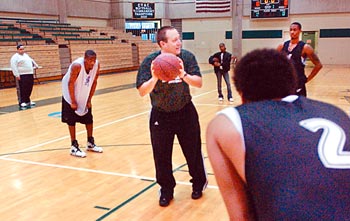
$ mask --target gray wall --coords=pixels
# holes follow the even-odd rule
[[[111,16],[111,5],[109,0],[101,0],[97,1],[91,0],[64,0],[66,1],[67,9],[67,16],[70,17],[83,17],[92,18],[105,19],[109,19]]]
[[[50,18],[83,26],[91,24],[98,26],[104,26],[108,25],[118,28],[123,28],[125,19],[132,19],[132,2],[144,2],[155,3],[155,15],[156,19],[161,19],[163,25],[171,23],[171,19],[182,19],[182,32],[194,32],[195,40],[184,40],[183,44],[185,48],[189,49],[196,54],[199,62],[206,63],[209,55],[218,50],[218,43],[225,42],[228,49],[231,49],[234,41],[239,41],[241,45],[243,54],[253,49],[261,47],[269,47],[274,48],[280,43],[289,38],[288,33],[290,23],[297,20],[303,24],[303,31],[315,31],[318,37],[320,29],[350,28],[350,7],[349,0],[294,0],[290,1],[290,17],[285,19],[250,20],[250,0],[233,0],[233,4],[239,2],[243,2],[242,20],[242,30],[282,30],[284,34],[282,38],[266,39],[225,39],[225,31],[231,31],[235,26],[231,16],[232,12],[219,14],[213,13],[195,13],[195,5],[194,0],[150,0],[146,1],[134,0],[0,0],[0,17]],[[315,49],[324,64],[350,64],[347,54],[350,49],[350,37],[344,38],[318,38]]]
[[[108,19],[113,18],[117,19],[124,18],[132,18],[132,2],[146,2],[139,0],[0,0],[0,13],[15,13],[17,16],[24,15],[38,16],[47,15],[55,17],[59,17],[59,14],[65,14],[69,17],[79,17],[103,19]],[[231,13],[214,14],[206,13],[195,13],[195,5],[194,0],[148,0],[149,3],[155,3],[156,7],[156,17],[160,19],[177,19],[230,17]],[[350,13],[350,7],[349,0],[292,0],[290,3],[290,15],[309,14],[338,13]],[[250,16],[250,0],[243,0],[243,16]],[[231,4],[235,4],[235,0]]]
[[[28,1],[22,0],[1,0],[0,3],[0,12],[15,13],[19,15],[24,14],[28,14],[51,15],[57,16],[58,14],[57,4],[57,0],[26,0]]]
[[[12,17],[24,17],[41,18],[44,16],[50,16],[56,18],[63,17],[62,19],[66,19],[65,17],[76,17],[104,19],[109,19],[111,15],[111,7],[110,0],[0,0],[0,15],[6,15]]]
[[[292,0],[289,1],[290,13],[295,15],[300,14],[328,13],[339,13],[350,12],[350,7],[349,0]],[[166,1],[169,3],[167,5],[171,8],[168,18],[178,19],[179,18],[201,18],[226,17],[230,17],[232,13],[214,14],[210,14],[202,13],[198,14],[194,13],[195,11],[195,6],[194,1],[184,0],[173,0],[171,1]],[[251,0],[243,0],[243,9],[244,7],[243,16],[250,16]],[[236,0],[232,0],[232,4],[236,4]]]

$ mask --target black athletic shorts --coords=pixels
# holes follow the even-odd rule
[[[67,123],[70,126],[76,126],[74,125],[78,122],[82,124],[92,124],[93,122],[93,117],[91,112],[92,110],[90,107],[85,115],[81,116],[77,115],[68,102],[67,103],[63,97],[62,98],[62,103],[61,120],[63,123]]]

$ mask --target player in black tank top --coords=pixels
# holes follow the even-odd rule
[[[248,190],[252,196],[254,206],[258,220],[335,220],[345,220],[350,217],[350,201],[343,198],[350,195],[350,155],[347,156],[348,161],[345,165],[341,163],[342,154],[350,153],[349,140],[343,144],[337,143],[341,140],[334,138],[332,133],[339,135],[344,140],[345,136],[341,135],[341,131],[346,131],[349,138],[350,125],[349,117],[337,108],[331,105],[307,99],[301,96],[293,102],[279,101],[266,101],[256,102],[236,107],[242,120],[246,153],[245,160],[245,173]],[[320,129],[311,132],[315,127]],[[338,150],[343,153],[337,155]],[[336,155],[332,161],[332,154]]]
[[[332,105],[313,100],[300,96],[293,95],[297,86],[297,78],[290,60],[276,50],[264,49],[249,53],[241,59],[235,69],[234,82],[237,90],[241,96],[243,104],[235,108],[231,107],[222,110],[209,124],[206,134],[208,154],[221,193],[231,220],[350,220],[350,120],[346,113]]]
[[[291,59],[297,74],[298,80],[298,87],[296,91],[297,95],[307,96],[306,88],[305,84],[315,77],[318,73],[322,67],[322,65],[318,57],[314,52],[313,48],[309,45],[304,42],[299,41],[299,36],[301,32],[301,24],[297,22],[293,22],[290,27],[290,34],[291,40],[284,42],[286,43],[280,44],[277,48],[277,50],[282,52],[289,58]],[[306,58],[309,58],[314,65],[313,69],[307,77],[305,74],[305,64]]]
[[[298,80],[298,88],[302,88],[305,84],[307,80],[307,78],[305,75],[305,60],[306,60],[302,55],[302,51],[305,44],[305,42],[301,41],[299,41],[295,47],[290,51],[289,50],[290,40],[284,43],[283,48],[282,50],[291,61],[295,68]]]

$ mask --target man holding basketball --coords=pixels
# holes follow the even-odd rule
[[[136,85],[141,96],[150,94],[152,107],[149,124],[157,181],[161,188],[160,193],[159,206],[168,206],[173,197],[174,189],[176,184],[172,169],[172,155],[174,139],[176,135],[187,162],[192,183],[192,199],[198,199],[202,197],[202,192],[205,188],[207,184],[207,180],[201,148],[200,126],[197,111],[191,100],[190,90],[189,85],[200,88],[202,85],[202,80],[200,70],[198,64],[194,55],[190,52],[181,48],[182,44],[178,31],[174,28],[169,26],[165,26],[158,30],[157,37],[157,41],[161,50],[153,53],[147,56],[142,63],[138,71]],[[180,75],[174,80],[168,82],[160,80],[151,68],[153,60],[162,53],[171,53],[178,56],[181,60],[181,68]]]
[[[260,49],[249,53],[241,59],[235,69],[234,82],[236,88],[242,99],[242,105],[225,109],[219,112],[209,124],[207,130],[207,144],[208,154],[222,196],[231,220],[350,220],[350,120],[346,113],[335,106],[296,95],[297,81],[294,69],[289,59],[276,50],[270,49]]]
[[[306,88],[305,84],[313,79],[318,73],[322,67],[322,65],[318,57],[314,52],[313,48],[309,45],[304,42],[299,40],[299,36],[302,30],[301,24],[297,22],[293,22],[290,26],[290,34],[291,40],[284,42],[284,44],[280,44],[276,50],[283,52],[292,62],[296,70],[298,81],[298,86],[296,92],[297,95],[307,96]],[[305,71],[305,66],[306,58],[309,58],[314,65],[314,67],[309,75],[306,78]]]

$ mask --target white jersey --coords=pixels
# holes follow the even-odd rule
[[[92,69],[89,73],[86,73],[85,67],[84,64],[84,59],[85,58],[81,57],[73,61],[64,77],[63,76],[62,83],[62,89],[63,97],[70,105],[71,103],[71,98],[69,92],[69,88],[68,86],[71,73],[71,69],[72,65],[76,63],[80,64],[81,68],[80,72],[74,84],[75,98],[77,105],[77,109],[75,112],[77,115],[82,116],[86,114],[88,112],[87,105],[88,98],[98,69],[98,63],[97,59]]]

